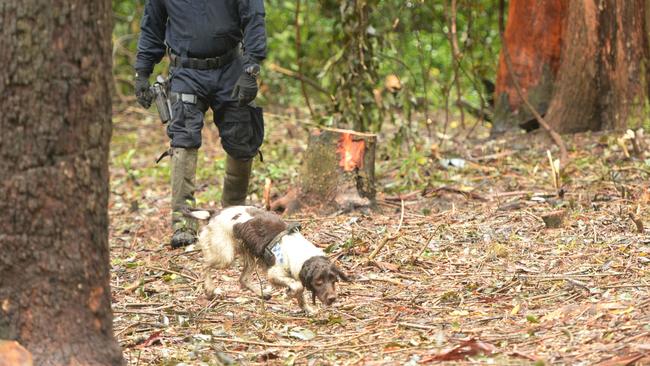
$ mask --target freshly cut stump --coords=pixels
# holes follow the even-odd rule
[[[349,211],[361,208],[371,208],[375,206],[375,198],[376,194],[374,170],[375,162],[376,135],[349,130],[322,128],[311,132],[308,142],[308,146],[303,163],[301,178],[298,187],[294,189],[281,198],[272,203],[271,208],[275,211],[290,213],[307,209],[318,209],[326,212],[343,211]]]

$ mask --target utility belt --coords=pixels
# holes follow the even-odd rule
[[[239,47],[236,47],[218,57],[208,58],[202,58],[182,57],[170,51],[170,67],[180,67],[192,69],[202,70],[217,69],[229,64],[239,55]]]

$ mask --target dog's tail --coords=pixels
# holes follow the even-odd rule
[[[192,218],[200,220],[209,220],[220,213],[220,210],[198,209],[196,208],[186,207],[181,210],[183,215],[189,218]]]

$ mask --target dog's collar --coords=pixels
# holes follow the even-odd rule
[[[286,229],[274,237],[267,245],[265,249],[265,255],[267,264],[272,265],[271,260],[273,258],[275,258],[275,262],[282,264],[284,262],[280,245],[281,240],[284,236],[299,232],[300,228],[300,223],[290,223]]]

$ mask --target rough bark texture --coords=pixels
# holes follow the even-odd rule
[[[560,64],[560,58],[564,28],[563,16],[568,8],[568,0],[511,0],[508,11],[508,19],[504,35],[507,44],[514,72],[524,95],[539,112],[544,114],[548,108],[552,96],[553,86]],[[495,114],[493,132],[501,132],[518,126],[532,119],[532,114],[528,111],[519,97],[513,81],[510,76],[502,53],[500,57],[496,83],[495,98]]]
[[[0,4],[0,128],[2,132],[0,147],[0,304],[0,339],[16,340],[32,354],[36,365],[122,365],[121,352],[112,334],[111,293],[109,285],[108,212],[108,148],[111,132],[111,2],[107,0],[62,0],[54,2],[39,0],[3,0]]]
[[[650,0],[644,0],[645,7],[644,10],[644,39],[645,43],[644,45],[646,65],[645,70],[645,75],[646,95],[650,98],[650,68],[647,63],[649,62],[650,58]]]
[[[308,208],[326,211],[341,210],[350,210],[361,207],[371,207],[375,205],[375,197],[376,193],[374,171],[376,135],[340,129],[319,129],[313,131],[310,136],[302,167],[301,179],[299,188],[271,205],[274,210],[284,210],[290,212]]]
[[[615,129],[625,128],[629,122],[641,117],[643,106],[646,101],[645,74],[644,70],[646,37],[645,32],[645,0],[581,0],[570,2],[566,23],[567,25],[566,37],[562,51],[562,60],[558,75],[553,97],[547,116],[548,123],[559,133],[569,133],[590,130]]]
[[[592,130],[624,128],[630,121],[634,122],[641,114],[647,95],[645,80],[645,67],[647,39],[645,28],[645,0],[618,1],[614,0],[513,0],[510,5],[508,22],[505,38],[513,63],[514,72],[526,96],[532,104],[546,119],[554,130],[560,133],[568,133]],[[511,127],[524,124],[529,129],[531,117],[511,87],[512,83],[502,56],[499,69],[496,94],[497,102],[493,132],[500,132]]]
[[[644,0],[645,5],[644,12],[644,38],[645,42],[644,46],[646,63],[645,72],[646,95],[650,97],[650,68],[647,63],[650,58],[650,0]]]

